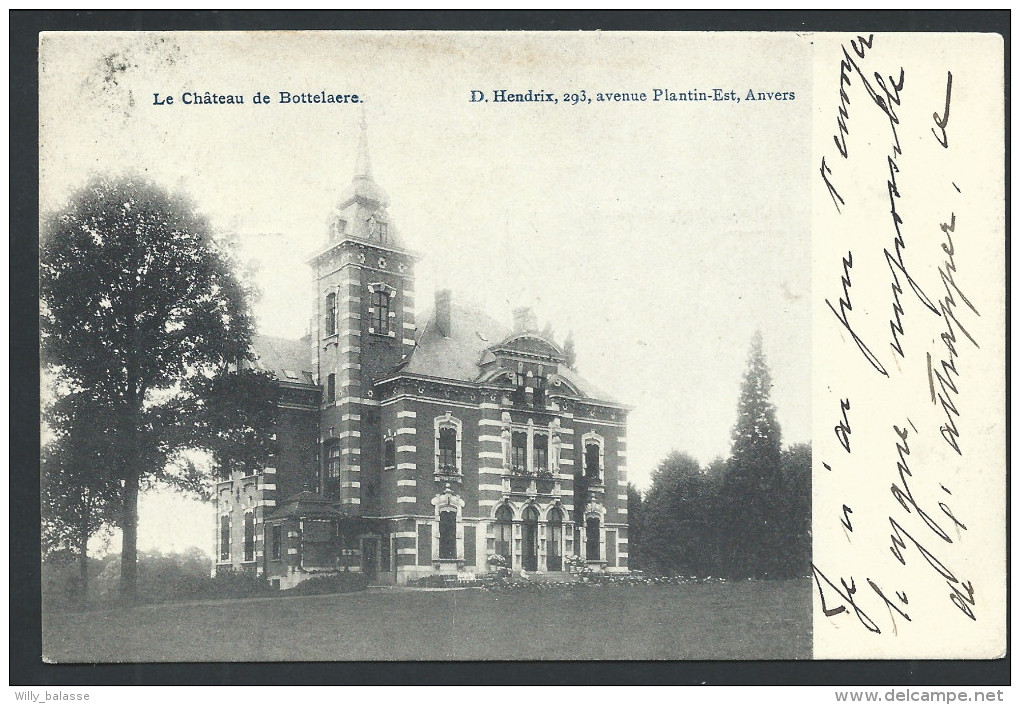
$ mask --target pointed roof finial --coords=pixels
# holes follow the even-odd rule
[[[385,191],[374,182],[369,155],[368,145],[366,112],[363,105],[359,123],[360,131],[353,177],[351,184],[341,196],[337,207],[341,209],[345,208],[355,201],[372,202],[374,209],[380,206],[384,207],[388,205],[388,197]]]
[[[368,149],[367,128],[366,111],[364,105],[362,105],[360,124],[360,133],[358,149],[354,175],[355,179],[363,179],[372,180],[370,159]]]

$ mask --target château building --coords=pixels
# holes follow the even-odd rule
[[[565,557],[576,554],[597,570],[627,571],[626,409],[578,375],[563,348],[539,330],[530,309],[516,309],[510,327],[453,300],[449,289],[436,292],[433,312],[424,318],[416,317],[414,267],[420,256],[406,248],[387,211],[388,196],[373,180],[363,124],[354,178],[329,217],[326,244],[310,258],[315,295],[311,332],[299,341],[258,335],[254,340],[255,366],[274,375],[279,385],[277,447],[271,466],[252,476],[236,472],[216,486],[215,571],[240,570],[259,573],[283,589],[318,574],[347,569],[364,571],[377,583],[398,583],[437,572],[469,577],[492,569],[490,557],[501,554],[513,571],[554,573],[567,570]]]

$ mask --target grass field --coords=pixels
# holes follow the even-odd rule
[[[201,661],[442,660],[796,659],[811,657],[811,603],[810,580],[791,581],[597,587],[536,592],[434,591],[385,588],[341,595],[233,600],[142,606],[124,610],[43,615],[43,653],[47,661],[60,663]]]

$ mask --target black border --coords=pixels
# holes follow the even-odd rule
[[[10,685],[248,685],[461,684],[782,685],[973,686],[1010,685],[1010,656],[988,661],[586,662],[413,662],[253,664],[236,663],[93,665],[54,665],[41,663],[38,475],[39,427],[35,410],[39,408],[38,297],[38,91],[37,52],[39,31],[188,30],[225,31],[330,29],[525,30],[670,30],[871,31],[958,31],[999,33],[1004,39],[1006,180],[1007,190],[1006,286],[1009,293],[1009,161],[1010,11],[760,11],[726,12],[715,11],[549,12],[527,11],[334,12],[232,11],[10,11],[10,388]],[[1006,420],[1009,428],[1009,304],[1007,299]],[[1007,437],[1007,469],[1011,452]]]

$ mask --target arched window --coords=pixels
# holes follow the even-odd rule
[[[494,525],[495,550],[495,554],[503,556],[506,559],[508,567],[511,563],[511,552],[512,522],[513,514],[511,509],[507,505],[502,505],[496,510],[495,517],[496,521]]]
[[[385,334],[389,333],[390,323],[390,295],[385,291],[376,291],[372,293],[371,302],[372,311],[371,316],[372,328],[374,333]]]
[[[600,521],[598,517],[590,517],[586,519],[586,559],[590,561],[596,561],[600,560]]]
[[[439,433],[439,472],[449,474],[457,474],[458,470],[456,461],[457,429],[445,426],[440,428]]]
[[[457,515],[455,511],[441,511],[439,514],[439,559],[457,559],[456,532]]]
[[[563,516],[561,511],[558,508],[554,507],[549,510],[547,518],[547,525],[546,529],[547,539],[547,569],[550,571],[562,571],[562,560]]]
[[[335,373],[330,373],[327,377],[326,400],[329,403],[334,402],[336,398],[336,377]]]
[[[326,298],[325,329],[326,337],[336,335],[337,331],[337,298],[335,293],[329,293]]]
[[[522,517],[523,522],[522,527],[522,566],[524,570],[537,571],[538,541],[538,511],[532,506],[528,506],[523,510]]]

